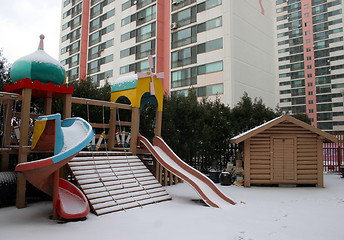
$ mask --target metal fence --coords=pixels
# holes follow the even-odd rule
[[[323,146],[323,159],[324,171],[329,172],[340,172],[340,166],[344,166],[344,158],[343,160],[344,154],[344,131],[339,131],[341,132],[332,132],[331,134],[335,136],[338,140],[338,143],[324,143]]]

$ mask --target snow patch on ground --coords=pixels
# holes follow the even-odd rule
[[[338,240],[344,239],[341,230],[343,224],[344,206],[344,179],[337,175],[327,173],[324,177],[325,183],[325,188],[306,187],[291,188],[275,187],[253,187],[247,188],[235,186],[219,186],[225,194],[235,200],[238,204],[229,209],[219,209],[207,207],[192,199],[199,199],[196,192],[186,183],[165,187],[174,200],[120,212],[104,215],[98,217],[90,213],[86,221],[63,224],[58,224],[48,218],[52,213],[52,202],[44,202],[29,204],[27,208],[21,209],[10,207],[0,209],[0,231],[2,240],[15,239],[47,239],[52,240],[71,239],[75,240],[96,239],[109,240],[116,239],[127,240],[142,239],[159,240],[194,239],[201,240],[205,239],[252,240],[288,240],[292,239],[305,240],[321,240],[325,239]]]

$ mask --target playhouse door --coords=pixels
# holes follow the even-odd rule
[[[296,176],[296,172],[295,168],[296,164],[295,157],[296,159],[295,152],[295,146],[296,138],[273,138],[273,144],[272,148],[273,148],[272,171],[272,180],[275,182],[286,182],[290,181],[295,180]]]

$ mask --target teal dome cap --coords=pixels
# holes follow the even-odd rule
[[[66,72],[61,63],[56,60],[50,56],[44,51],[43,44],[44,35],[40,35],[40,43],[38,49],[34,52],[26,56],[20,58],[13,63],[10,72],[10,76],[13,82],[16,82],[25,78],[29,78],[32,82],[37,80],[43,83],[48,83],[50,82],[56,85],[60,85],[64,84],[66,77]]]

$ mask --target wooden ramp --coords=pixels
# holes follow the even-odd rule
[[[70,160],[69,165],[78,183],[88,199],[94,211],[98,215],[129,209],[135,207],[141,207],[145,205],[159,202],[167,200],[171,200],[171,198],[162,186],[151,173],[137,156],[112,156],[108,155],[102,156],[86,156],[80,155]]]

